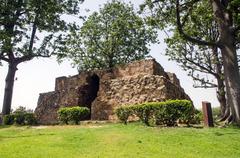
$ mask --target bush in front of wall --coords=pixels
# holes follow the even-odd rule
[[[203,120],[203,114],[201,110],[195,109],[194,108],[194,112],[191,119],[190,118],[190,123],[193,124],[200,124]]]
[[[173,126],[177,124],[177,120],[179,120],[186,123],[186,124],[190,124],[189,123],[192,118],[194,109],[192,104],[190,101],[186,100],[169,100],[161,103],[157,103],[155,106],[157,109],[155,115],[157,124],[161,124],[169,126]]]
[[[60,108],[57,112],[59,121],[65,124],[68,124],[70,120],[69,117],[69,113],[68,115],[69,111],[68,113],[69,109],[70,108]]]
[[[151,117],[153,114],[154,110],[152,105],[154,104],[152,103],[145,103],[141,104],[133,105],[133,106],[129,108],[132,109],[133,113],[134,114],[144,123],[149,126],[150,125],[149,123],[149,119],[153,117]]]
[[[89,114],[90,114],[90,110],[86,107],[71,107],[69,113],[70,111],[70,117],[69,115],[70,120],[74,122],[75,124],[79,124],[80,120],[82,120],[86,119]]]
[[[34,114],[35,113],[25,113],[24,118],[24,124],[27,125],[36,125],[37,124],[37,120]]]
[[[80,121],[86,119],[90,114],[90,110],[86,107],[82,107],[76,106],[74,107],[68,107],[60,108],[57,113],[58,113],[58,115],[59,121],[65,124],[69,124],[70,121],[76,123],[74,124],[79,124]]]
[[[126,125],[129,117],[130,116],[132,115],[132,110],[128,107],[120,107],[116,109],[115,112],[117,116],[119,119],[120,120]]]
[[[134,115],[138,117],[142,122],[149,126],[150,125],[155,125],[153,124],[160,125],[173,126],[177,124],[177,120],[180,120],[188,124],[189,124],[191,120],[193,117],[194,112],[194,108],[191,102],[187,100],[167,100],[169,101],[161,102],[151,102],[134,105],[127,106],[121,107],[117,109],[116,110],[118,118],[124,122],[126,125],[127,119],[128,119],[130,115]]]
[[[14,116],[14,123],[18,125],[24,125],[25,115],[25,113],[15,113]]]

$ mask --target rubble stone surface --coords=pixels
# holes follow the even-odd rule
[[[39,123],[44,124],[52,124],[57,123],[57,111],[60,107],[83,106],[87,107],[91,109],[91,120],[115,120],[114,109],[120,106],[125,106],[138,103],[148,102],[163,101],[171,99],[186,99],[191,100],[180,85],[179,81],[175,74],[167,72],[165,72],[161,65],[153,59],[137,61],[123,66],[118,66],[109,70],[99,70],[88,72],[81,72],[77,75],[69,77],[62,77],[56,78],[55,87],[55,91],[46,93],[41,93],[38,100],[38,104],[35,110]]]

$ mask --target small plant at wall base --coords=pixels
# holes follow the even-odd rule
[[[68,116],[68,108],[61,108],[56,112],[58,113],[58,117],[59,121],[65,124],[68,124],[69,120],[70,120]]]
[[[58,117],[59,121],[65,124],[69,124],[69,122],[74,122],[75,124],[79,124],[80,121],[85,119],[90,115],[90,111],[89,108],[85,107],[82,107],[77,106],[73,107],[68,107],[60,108],[57,113],[58,113]]]
[[[117,108],[115,111],[115,112],[119,119],[120,120],[126,125],[128,120],[129,116],[132,115],[133,111],[132,112],[131,108],[127,107],[119,107],[121,108]]]
[[[187,100],[168,100],[170,101],[160,102],[153,102],[145,103],[134,105],[127,106],[116,109],[116,114],[120,120],[126,124],[128,120],[129,116],[136,116],[144,123],[148,126],[153,125],[159,125],[174,126],[176,125],[178,120],[180,120],[185,123],[188,124],[191,122],[194,117],[194,108],[191,102]]]

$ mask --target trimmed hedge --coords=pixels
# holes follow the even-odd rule
[[[35,117],[34,113],[14,113],[16,114],[11,114],[3,116],[3,124],[6,125],[14,125],[12,124],[21,125],[36,125],[37,123],[36,117]]]
[[[25,125],[36,125],[37,124],[37,120],[34,113],[25,113],[24,121]]]
[[[191,124],[200,124],[203,120],[203,115],[202,111],[195,109],[194,108],[194,113],[192,119],[190,121]]]
[[[127,121],[130,115],[132,115],[132,110],[128,107],[121,107],[117,109],[116,110],[115,112],[119,119],[120,120],[123,122],[125,123],[123,124],[127,124]]]
[[[84,120],[85,119],[90,115],[90,111],[89,108],[85,107],[81,107],[78,106],[74,107],[70,107],[60,108],[57,113],[58,113],[58,118],[62,123],[67,124],[71,121],[75,123],[75,124],[79,124],[80,120]]]
[[[150,124],[153,125],[161,125],[172,126],[176,125],[178,120],[182,120],[181,121],[186,123],[188,125],[193,118],[194,114],[194,108],[191,102],[187,100],[167,100],[169,101],[161,102],[151,102],[133,105],[122,107],[116,109],[116,114],[120,120],[126,124],[128,120],[129,116],[136,116],[144,123],[149,126]]]
[[[14,118],[15,118],[13,114],[8,114],[10,115],[4,115],[3,118],[3,124],[6,125],[13,125],[14,123]]]

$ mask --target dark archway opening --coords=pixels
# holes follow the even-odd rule
[[[90,94],[88,98],[87,99],[87,105],[91,106],[91,104],[95,99],[97,96],[97,94],[99,90],[99,81],[100,81],[99,77],[95,74],[93,75],[88,79],[89,89],[89,94]]]
[[[89,108],[90,109],[90,113],[91,114],[91,106],[92,102],[96,99],[98,91],[99,91],[99,86],[100,78],[95,74],[92,75],[87,78],[87,83],[86,85],[81,87],[79,90],[79,105],[81,106],[85,106]],[[85,119],[91,119],[91,115],[90,114],[89,116]]]

